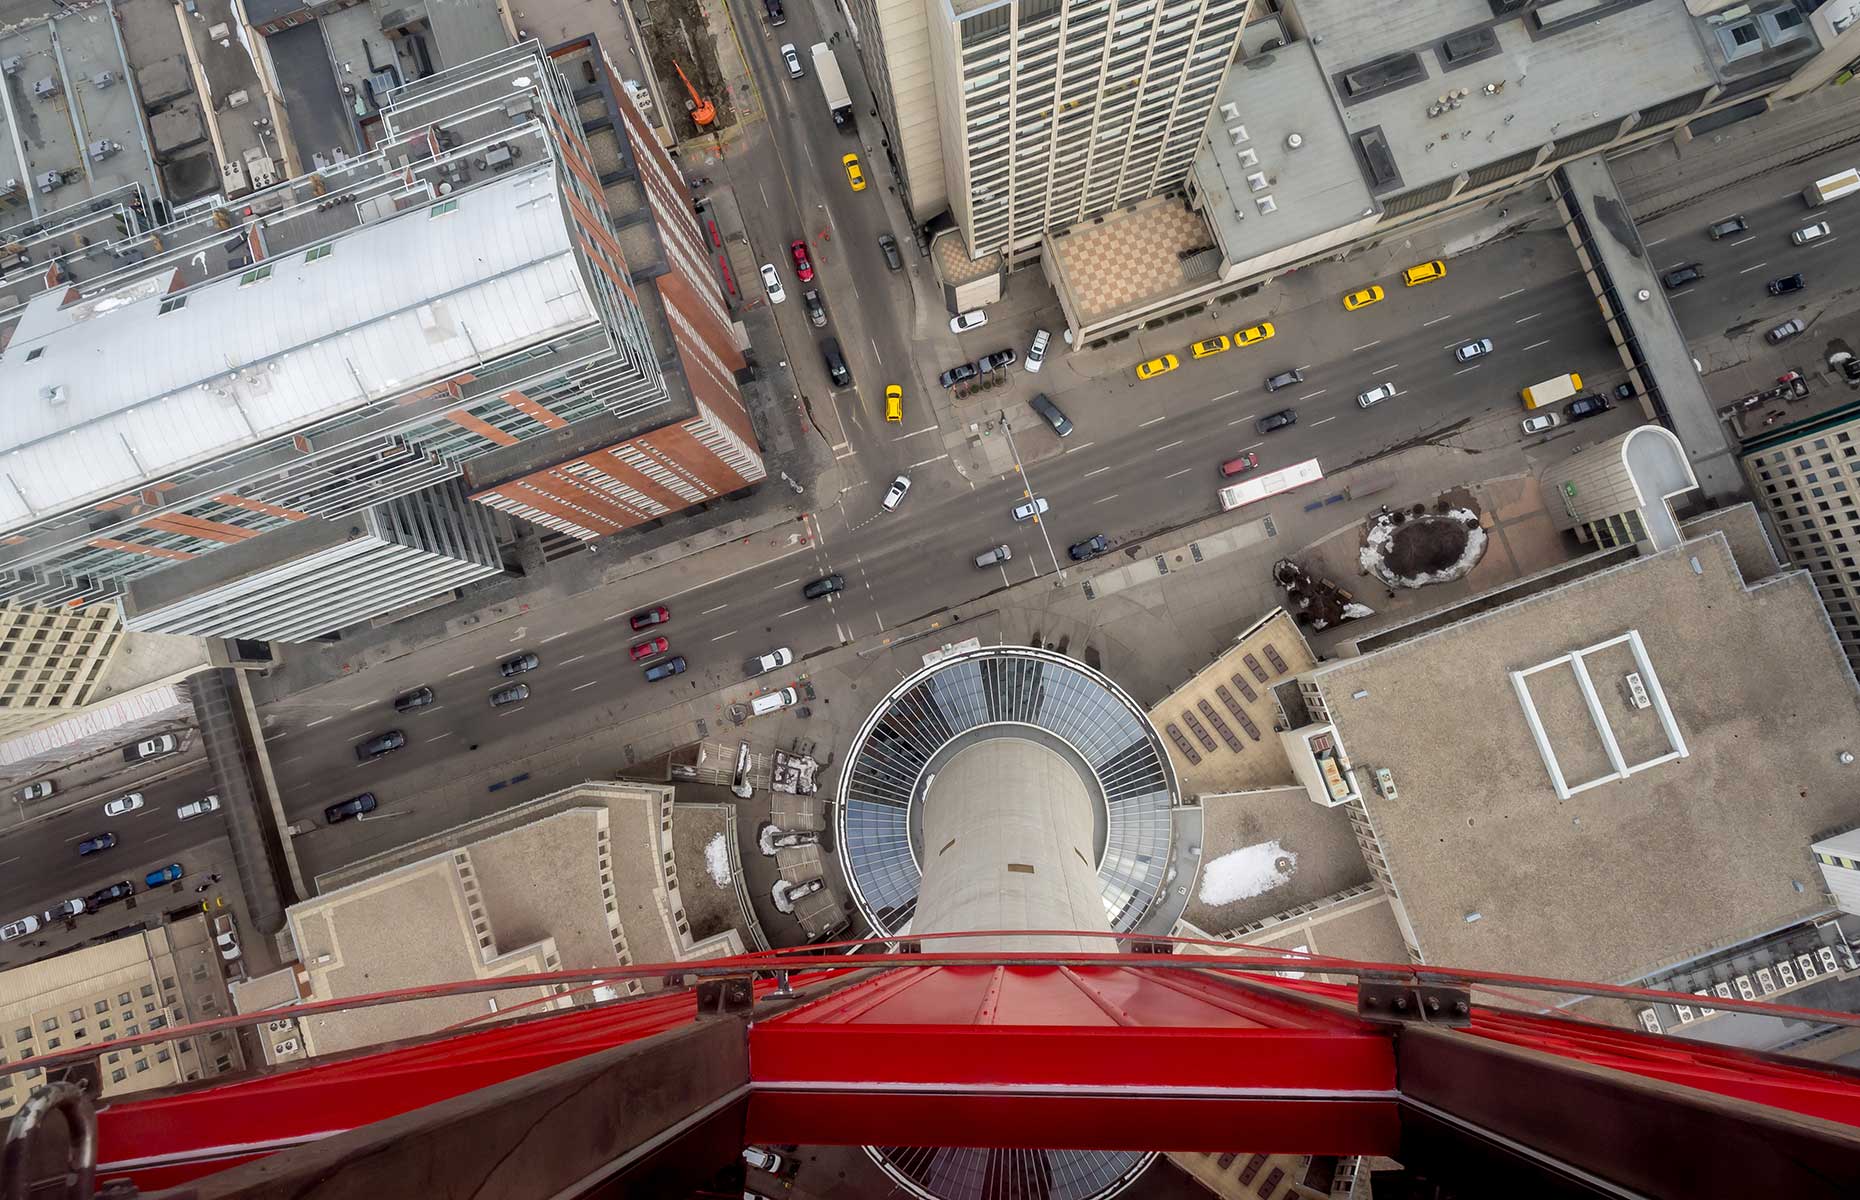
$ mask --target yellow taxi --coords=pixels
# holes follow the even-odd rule
[[[856,192],[865,190],[867,185],[856,154],[849,153],[843,156],[842,161],[852,190]]]
[[[1344,307],[1349,311],[1355,311],[1363,307],[1382,301],[1385,295],[1384,291],[1380,286],[1372,285],[1346,295],[1343,300]]]
[[[1234,341],[1236,345],[1244,347],[1273,338],[1276,334],[1276,330],[1273,324],[1269,322],[1263,322],[1255,326],[1238,331],[1234,336]]]
[[[1212,356],[1229,350],[1232,346],[1231,340],[1225,335],[1218,336],[1195,343],[1191,348],[1193,358],[1198,359]]]
[[[902,391],[899,385],[894,384],[887,386],[885,394],[885,420],[889,423],[897,423],[902,421]]]
[[[1410,287],[1442,278],[1446,275],[1443,261],[1436,260],[1412,266],[1402,273],[1404,285]]]
[[[1139,365],[1136,369],[1136,373],[1139,380],[1146,381],[1168,372],[1175,370],[1179,365],[1179,360],[1172,354],[1166,354]]]

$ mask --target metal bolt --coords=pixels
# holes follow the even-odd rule
[[[1425,1000],[1425,1005],[1429,1013],[1439,1013],[1441,1005],[1437,997],[1428,996]]]
[[[1395,998],[1393,1002],[1393,1008],[1398,1012],[1406,1012],[1409,1007],[1409,1001],[1407,995],[1402,995]]]
[[[1470,1016],[1470,1006],[1468,1002],[1463,1000],[1455,1000],[1453,1007],[1454,1013],[1459,1016]]]

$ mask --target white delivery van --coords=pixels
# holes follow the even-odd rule
[[[752,716],[763,716],[798,703],[798,693],[794,687],[786,687],[757,697],[751,701],[750,710]]]

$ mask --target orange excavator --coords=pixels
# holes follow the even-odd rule
[[[714,106],[707,100],[700,96],[679,65],[674,60],[673,65],[690,96],[687,106],[691,118],[696,126],[701,129],[708,127],[716,120],[716,112]]]

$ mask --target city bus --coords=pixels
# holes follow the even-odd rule
[[[1803,192],[1803,198],[1809,209],[1817,208],[1833,200],[1860,192],[1860,169],[1849,169],[1835,175],[1818,180]]]
[[[1553,377],[1548,380],[1521,389],[1521,396],[1527,408],[1534,409],[1559,402],[1578,393],[1582,387],[1582,380],[1578,374],[1572,373]]]
[[[1237,484],[1219,489],[1218,494],[1222,510],[1232,510],[1321,480],[1324,476],[1317,459],[1311,459],[1281,469],[1253,474]]]

